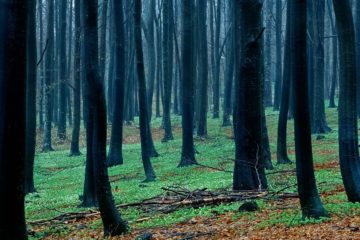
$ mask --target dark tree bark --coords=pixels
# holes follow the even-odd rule
[[[261,87],[261,58],[262,44],[260,39],[263,33],[261,12],[262,8],[262,1],[258,0],[236,0],[236,10],[236,47],[237,51],[236,56],[237,75],[235,91],[234,122],[235,145],[236,149],[235,156],[235,163],[233,179],[233,190],[261,190],[267,188],[267,183],[262,156],[262,143],[262,105],[263,103]],[[241,62],[240,59],[240,48],[241,50]]]
[[[107,35],[108,9],[109,0],[102,0],[101,17],[100,35],[99,40],[100,38],[99,47],[99,60],[100,72],[100,76],[103,82],[105,83],[105,78],[106,58],[106,39]],[[113,31],[112,29],[109,31]]]
[[[184,167],[196,164],[194,144],[193,138],[194,108],[194,80],[195,74],[193,66],[193,51],[192,44],[183,44],[186,43],[193,43],[193,34],[192,27],[194,23],[194,15],[192,11],[192,0],[183,0],[182,17],[183,24],[182,47],[182,78],[183,92],[182,103],[183,107],[182,118],[182,128],[183,132],[182,139],[182,147],[181,160],[178,167]]]
[[[290,61],[291,57],[290,40],[291,25],[290,21],[291,17],[291,10],[289,6],[287,8],[286,33],[284,59],[283,77],[281,94],[280,109],[278,124],[277,133],[277,164],[286,164],[291,162],[288,156],[287,149],[287,124],[289,108],[290,100],[291,78],[291,67]]]
[[[355,32],[356,50],[356,68],[359,69],[360,69],[360,2],[358,1],[353,1],[352,5],[355,5],[355,11],[354,17],[355,25]],[[357,115],[359,119],[360,117],[360,74],[357,74]]]
[[[198,36],[198,72],[199,79],[198,80],[198,94],[199,101],[197,131],[197,136],[202,137],[207,137],[207,121],[208,99],[208,58],[207,35],[207,27],[206,23],[207,15],[207,0],[199,0],[197,4],[198,12],[199,35]],[[214,105],[214,118],[218,118],[219,114],[218,111],[215,115],[216,110]],[[218,87],[214,85],[214,94],[219,91]],[[216,81],[217,75],[213,80],[215,85],[217,85]],[[189,44],[185,42],[184,44]]]
[[[314,104],[313,120],[312,133],[321,134],[331,131],[327,124],[325,112],[325,99],[324,95],[325,67],[324,69],[325,61],[324,37],[325,29],[324,25],[325,13],[325,0],[315,0],[315,39],[315,64],[314,87],[314,94],[313,98]]]
[[[276,60],[275,79],[274,98],[273,109],[274,111],[278,111],[280,109],[280,105],[282,80],[282,0],[276,0],[276,53]]]
[[[61,141],[66,139],[66,127],[67,105],[67,72],[66,68],[67,64],[66,51],[66,32],[67,20],[66,15],[67,5],[67,1],[60,1],[59,5],[59,23],[60,27],[59,38],[58,36],[59,41],[57,45],[59,46],[59,65],[60,69],[59,78],[60,76],[59,83],[59,105],[58,126],[58,137]]]
[[[172,25],[173,17],[173,4],[172,0],[168,0],[163,2],[162,12],[163,16],[163,52],[162,50],[163,56],[163,70],[164,90],[163,113],[163,118],[164,136],[162,140],[164,142],[166,142],[173,139],[171,124],[171,97],[173,77],[173,23]]]
[[[215,27],[213,51],[214,51],[214,57],[215,59],[213,60],[214,64],[213,69],[213,103],[214,107],[213,112],[213,118],[219,118],[220,108],[220,71],[221,59],[220,42],[221,20],[221,14],[222,2],[221,0],[217,0],[215,17]],[[206,11],[206,7],[205,9],[199,9],[199,11]],[[216,0],[214,0],[214,8],[215,6],[215,2]],[[206,27],[205,28],[204,26],[205,32],[206,34]],[[203,38],[203,35],[198,37]],[[206,40],[207,42],[207,37]]]
[[[125,41],[124,37],[125,33],[124,25],[123,8],[122,0],[114,0],[113,3],[113,10],[116,34],[115,41],[115,53],[116,57],[115,76],[114,86],[115,90],[115,102],[113,116],[110,146],[107,164],[111,167],[112,166],[123,164],[122,148],[123,132],[123,116],[124,108],[125,78]]]
[[[1,198],[0,205],[0,239],[6,239],[27,240],[27,233],[25,220],[24,201],[24,178],[26,154],[26,82],[27,76],[26,72],[27,46],[27,32],[28,26],[27,21],[35,16],[28,16],[28,14],[34,14],[33,7],[29,1],[17,0],[5,0],[0,3],[0,117],[0,194]],[[34,111],[32,114],[37,115]]]
[[[309,1],[307,5],[307,33],[308,37],[307,38],[307,46],[308,68],[308,84],[310,111],[310,116],[311,126],[314,126],[314,119],[313,115],[314,111],[314,91],[315,91],[314,87],[315,65],[316,61],[315,60],[315,42],[314,40],[316,36],[315,29],[316,18],[315,7],[314,1]],[[292,107],[293,105],[294,104],[290,103],[290,115],[292,112]],[[290,101],[291,102],[292,102],[293,97],[291,97]]]
[[[234,45],[235,39],[234,41],[235,36],[234,31],[235,33],[234,22],[234,14],[233,1],[229,1],[228,5],[227,14],[227,18],[229,29],[228,28],[229,34],[229,38],[226,44],[226,52],[227,56],[225,60],[226,60],[226,64],[225,77],[224,98],[223,121],[223,126],[231,126],[230,116],[232,109],[232,94],[234,74],[234,66],[235,56]]]
[[[43,144],[42,148],[43,152],[53,151],[52,145],[51,141],[52,141],[51,131],[52,127],[53,105],[52,103],[53,99],[53,68],[54,64],[53,60],[54,48],[54,0],[48,0],[48,5],[47,28],[47,44],[48,42],[47,50],[45,54],[45,60],[46,58],[45,67],[45,81],[44,79],[45,87],[45,116],[44,137]]]
[[[333,4],[336,18],[336,23],[339,40],[340,72],[340,82],[339,86],[340,90],[339,97],[339,105],[338,109],[339,127],[338,135],[339,141],[339,146],[340,168],[345,188],[349,201],[354,202],[360,202],[360,186],[359,182],[360,176],[360,165],[358,145],[357,107],[356,96],[357,80],[355,36],[354,26],[351,9],[351,5],[349,0],[333,0]]]
[[[75,20],[75,33],[74,66],[74,70],[73,74],[74,80],[74,98],[73,125],[72,138],[71,143],[70,156],[77,156],[82,155],[79,148],[80,126],[81,121],[80,117],[81,107],[81,84],[80,67],[81,69],[80,42],[81,29],[80,2],[82,0],[74,0]]]
[[[86,130],[87,138],[87,151],[90,152],[86,155],[93,166],[92,178],[95,180],[95,186],[97,199],[104,228],[104,232],[105,236],[114,236],[122,234],[127,231],[127,224],[121,217],[116,208],[113,198],[106,165],[106,134],[107,130],[105,93],[102,80],[99,74],[98,35],[98,25],[97,21],[98,15],[98,0],[88,0],[83,2],[84,24],[84,40],[85,60],[84,58],[87,87],[87,96],[89,103],[89,117]]]
[[[152,113],[153,100],[155,81],[155,76],[157,67],[156,64],[156,60],[155,29],[156,7],[156,0],[150,0],[148,3],[148,11],[146,19],[146,31],[144,31],[146,40],[147,40],[148,54],[148,81],[149,85],[148,96],[149,121],[151,121]]]
[[[42,60],[39,66],[40,87],[39,90],[39,109],[38,113],[39,125],[39,130],[42,131],[44,130],[44,108],[43,110],[44,104],[44,76],[45,72],[44,69],[45,63],[44,65],[44,60]],[[44,30],[43,21],[43,4],[42,0],[38,0],[37,9],[38,9],[39,29],[39,47],[40,51],[43,51],[44,46],[48,45],[46,43],[44,44],[43,38],[44,38],[43,34]]]
[[[265,47],[265,66],[264,97],[264,101],[265,107],[269,107],[273,105],[272,100],[272,50],[271,52],[272,44],[272,37],[273,9],[273,0],[267,0],[266,3],[267,5],[265,9],[267,10],[266,22]]]
[[[338,38],[333,36],[332,41],[332,56],[331,54],[332,60],[332,75],[330,91],[329,100],[329,108],[336,108],[335,99],[335,93],[337,85],[338,79]],[[327,0],[328,13],[329,15],[331,26],[332,35],[335,36],[337,35],[335,24],[333,17],[333,13],[330,0]],[[360,5],[359,8],[360,10]]]
[[[155,173],[152,166],[150,159],[150,153],[151,145],[153,145],[152,140],[149,121],[148,120],[148,114],[147,93],[144,67],[143,56],[142,38],[141,29],[141,19],[142,5],[141,0],[135,0],[134,13],[134,20],[135,32],[134,32],[137,67],[138,88],[139,100],[139,108],[140,114],[139,118],[140,122],[140,135],[141,139],[142,159],[145,173],[146,177],[145,181],[154,181],[156,177]],[[151,142],[149,141],[151,138]]]
[[[28,13],[27,46],[27,83],[26,90],[26,142],[25,183],[24,190],[26,194],[36,192],[34,184],[34,173],[33,175],[34,165],[35,150],[36,140],[36,98],[37,76],[37,59],[36,36],[36,0],[28,0]]]
[[[316,218],[327,216],[325,209],[323,207],[317,190],[313,164],[311,137],[311,131],[308,98],[307,64],[307,58],[306,54],[307,46],[307,16],[306,12],[307,2],[306,0],[293,0],[288,3],[292,10],[291,27],[291,49],[293,50],[291,56],[291,67],[293,83],[294,114],[295,134],[296,160],[296,170],[298,189],[303,218],[307,218],[311,217]]]

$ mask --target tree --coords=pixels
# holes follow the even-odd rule
[[[262,44],[260,40],[263,33],[261,13],[262,7],[262,1],[258,0],[237,0],[235,5],[236,11],[236,56],[237,76],[235,90],[234,123],[235,147],[235,163],[233,179],[233,190],[261,190],[267,188],[267,183],[262,156],[262,107],[263,101],[261,87],[261,58]]]
[[[66,139],[66,125],[67,103],[67,89],[66,68],[67,64],[66,57],[66,30],[67,22],[66,15],[67,5],[67,1],[60,1],[59,18],[60,24],[59,22],[60,27],[59,40],[58,44],[59,46],[59,62],[60,70],[59,77],[60,75],[59,86],[59,104],[58,133],[58,137],[61,141]]]
[[[127,224],[121,217],[116,208],[113,198],[106,165],[106,134],[107,130],[105,93],[102,81],[99,72],[98,37],[98,0],[88,0],[83,2],[84,32],[84,60],[86,77],[88,105],[89,109],[88,114],[89,114],[86,129],[87,139],[87,156],[88,160],[93,166],[92,178],[94,178],[96,194],[104,229],[105,236],[114,236],[119,235],[127,231]]]
[[[288,5],[287,12],[286,29],[284,59],[284,64],[282,82],[281,96],[280,105],[280,109],[278,122],[277,135],[277,164],[284,164],[291,163],[287,153],[287,144],[286,146],[287,138],[287,124],[288,116],[290,101],[291,77],[291,72],[290,67],[291,69],[290,60],[291,56],[290,35],[292,26],[290,22],[291,16],[291,10]]]
[[[53,67],[54,63],[53,61],[54,57],[53,52],[54,54],[54,0],[48,0],[48,14],[47,21],[48,19],[47,30],[47,50],[45,54],[45,60],[46,58],[45,67],[45,81],[44,79],[45,87],[45,119],[43,147],[42,148],[43,152],[53,151],[52,145],[51,141],[52,141],[51,136],[53,107],[52,101],[53,97]]]
[[[264,103],[266,107],[269,107],[273,105],[272,100],[272,50],[272,36],[273,14],[273,0],[267,0],[266,3],[266,15],[265,48],[265,55],[266,59],[265,63],[264,96]],[[264,10],[264,14],[265,16],[265,12]]]
[[[313,100],[314,104],[312,118],[313,116],[313,121],[312,132],[320,134],[325,133],[331,131],[327,124],[325,112],[324,85],[325,76],[324,61],[325,56],[324,43],[324,32],[325,4],[325,0],[316,0],[315,3],[315,36],[314,40],[315,44],[314,50],[315,58],[314,88],[313,94],[314,92]]]
[[[25,193],[31,193],[36,192],[34,184],[34,172],[33,174],[34,166],[35,149],[36,141],[36,102],[37,66],[36,29],[36,0],[29,0],[28,3],[28,14],[27,47],[27,61],[26,102],[26,156],[25,179],[25,184],[24,188]]]
[[[307,5],[307,1],[301,0],[293,0],[288,3],[292,13],[291,22],[291,40],[290,40],[292,52],[290,59],[293,83],[293,90],[294,114],[295,136],[296,160],[296,170],[298,189],[303,218],[307,218],[311,217],[316,218],[327,216],[326,212],[323,207],[316,187],[314,172],[311,139],[311,135],[310,116],[308,98],[307,63],[307,58],[306,54],[307,46],[307,14],[306,9]]]
[[[193,34],[192,27],[194,23],[194,15],[192,9],[192,0],[183,0],[182,17],[183,22],[182,51],[182,78],[183,92],[182,103],[183,107],[182,120],[182,128],[183,132],[182,137],[182,147],[181,160],[178,167],[183,167],[192,165],[197,163],[195,157],[195,153],[193,137],[194,97],[194,77],[195,75],[193,65],[193,50],[192,46],[193,38]],[[184,44],[189,43],[191,44]]]
[[[336,24],[339,40],[340,74],[339,89],[340,87],[338,113],[339,127],[338,135],[339,141],[339,146],[340,168],[345,188],[349,201],[354,202],[360,202],[360,186],[359,182],[360,176],[358,141],[357,110],[356,94],[357,84],[356,56],[354,24],[352,14],[351,5],[349,0],[333,0],[333,4],[336,18]]]
[[[124,37],[125,33],[124,26],[123,7],[122,0],[113,1],[113,9],[115,28],[116,32],[115,41],[115,57],[116,59],[114,89],[115,100],[113,116],[110,145],[109,153],[107,162],[108,166],[113,166],[123,164],[122,148],[123,132],[123,120],[124,104],[125,82],[125,39]]]
[[[149,120],[151,120],[152,114],[153,98],[154,92],[155,76],[157,68],[156,63],[156,58],[155,35],[155,30],[156,8],[156,0],[151,0],[147,2],[149,3],[147,8],[148,12],[146,18],[146,28],[144,25],[144,34],[147,41],[148,58],[148,80],[149,84],[148,97]]]
[[[332,38],[332,77],[330,89],[329,104],[329,108],[336,108],[335,99],[335,92],[337,84],[338,78],[338,39],[339,38],[336,37]],[[329,0],[325,3],[327,3],[328,12],[330,20],[331,25],[332,35],[335,36],[337,35],[336,29],[333,17],[333,13],[330,0]],[[360,11],[360,7],[359,5],[359,9]]]
[[[358,1],[354,1],[353,0],[352,5],[355,5],[354,18],[355,36],[356,46],[355,44],[356,50],[356,68],[359,69],[360,65],[360,2]],[[360,74],[357,74],[357,115],[359,119],[360,117]]]
[[[276,70],[274,96],[273,110],[278,111],[280,108],[280,104],[282,80],[282,21],[282,0],[276,0],[276,24],[275,22],[276,28]]]
[[[142,159],[145,173],[146,177],[145,181],[154,181],[156,177],[155,173],[150,160],[150,156],[151,142],[148,140],[151,139],[150,125],[148,119],[146,83],[145,76],[144,64],[143,59],[142,36],[141,31],[141,19],[142,5],[141,0],[135,0],[134,9],[134,21],[135,33],[134,31],[136,53],[138,86],[139,104],[140,117],[139,115],[140,126],[141,148],[142,154]]]
[[[28,1],[16,0],[5,0],[0,5],[0,117],[0,193],[1,197],[0,212],[0,239],[8,239],[27,240],[27,234],[24,207],[24,177],[26,153],[26,92],[27,66],[26,62],[27,58],[27,40],[28,20],[36,16],[28,17],[28,14],[34,14],[33,7]],[[27,9],[31,6],[31,10]]]
[[[226,62],[226,66],[224,80],[225,78],[224,97],[223,122],[222,126],[231,126],[230,118],[232,105],[232,94],[234,74],[234,64],[235,58],[234,49],[234,45],[235,39],[234,41],[235,33],[234,35],[235,30],[234,25],[234,14],[233,1],[229,1],[227,5],[227,16],[229,36],[226,45],[226,52],[227,56],[225,60]]]
[[[70,156],[77,156],[81,155],[79,147],[80,125],[81,121],[80,117],[81,113],[81,78],[80,74],[81,62],[80,44],[81,34],[81,30],[80,1],[82,0],[74,0],[75,16],[75,41],[74,64],[74,98],[73,125],[72,138],[71,143]]]
[[[173,4],[172,0],[168,0],[163,2],[162,12],[163,14],[163,52],[162,50],[163,56],[163,70],[164,90],[163,113],[163,124],[165,132],[162,141],[166,142],[170,140],[173,140],[173,136],[171,126],[171,114],[170,110],[171,106],[172,79],[173,75],[173,14]]]
[[[198,38],[198,69],[199,73],[198,74],[199,78],[197,88],[198,86],[198,99],[199,103],[198,108],[198,112],[197,135],[200,137],[207,137],[207,120],[208,98],[208,58],[207,35],[207,27],[206,23],[207,15],[207,0],[200,0],[197,2],[198,14],[199,33]],[[214,117],[219,118],[219,113],[215,113],[216,110],[214,109]],[[220,90],[215,85],[214,90],[214,93]],[[219,81],[214,78],[214,81]],[[214,82],[214,85],[218,84]]]
[[[213,103],[214,107],[213,112],[213,118],[219,118],[220,106],[219,101],[220,103],[220,74],[221,56],[222,52],[220,48],[220,40],[221,22],[221,18],[222,0],[212,0],[211,3],[211,12],[216,10],[215,17],[215,32],[213,38],[212,58],[213,78]],[[206,7],[205,9],[199,9],[199,11],[206,11]],[[205,38],[205,36],[198,36],[201,38]],[[206,26],[204,30],[206,34]],[[216,1],[216,7],[214,6]],[[211,29],[213,27],[211,23]]]

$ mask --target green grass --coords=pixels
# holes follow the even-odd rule
[[[191,189],[206,188],[211,190],[222,189],[231,189],[232,183],[232,173],[211,170],[197,166],[186,168],[176,168],[180,160],[181,146],[181,133],[176,132],[174,141],[166,143],[155,141],[156,148],[161,156],[152,160],[157,177],[155,182],[144,184],[140,182],[145,179],[141,162],[140,143],[125,144],[123,149],[124,159],[124,165],[110,168],[109,173],[113,189],[119,189],[113,193],[117,204],[141,201],[164,193],[161,187],[177,185]],[[26,196],[26,214],[29,221],[51,218],[66,212],[83,211],[88,210],[78,207],[80,203],[79,196],[82,192],[85,168],[85,149],[82,149],[83,155],[78,157],[68,157],[68,150],[48,153],[37,153],[35,164],[35,181],[38,192]],[[196,157],[199,163],[232,171],[235,147],[234,142],[230,137],[231,127],[223,128],[220,121],[209,118],[208,123],[209,138],[205,139],[195,139],[196,148],[199,153]],[[207,216],[237,210],[239,203],[215,205],[197,209],[185,208],[166,215],[153,215],[134,208],[129,208],[122,211],[123,216],[131,223],[140,218],[152,216],[149,221],[134,224],[130,227],[143,228],[158,226],[164,226],[190,219],[195,216]],[[323,164],[338,161],[337,124],[337,111],[333,109],[327,109],[327,117],[329,124],[333,131],[326,135],[326,139],[318,141],[313,137],[314,164]],[[280,212],[274,211],[256,227],[260,228],[276,224],[294,225],[314,223],[313,220],[302,221],[300,214],[299,205],[294,209],[288,209]],[[347,203],[345,194],[341,192],[327,197],[323,200],[326,208],[331,214],[340,215],[351,215],[360,213],[359,204]],[[319,190],[322,193],[335,190],[342,182],[338,167],[317,170],[316,174]],[[295,174],[273,174],[268,177],[270,191],[276,191],[296,183]],[[266,112],[269,132],[270,145],[274,161],[276,160],[276,134],[278,113],[267,108]],[[294,161],[294,149],[293,122],[289,120],[288,139],[289,157]],[[295,165],[275,166],[275,171],[294,169]],[[174,116],[172,120],[175,127],[181,127],[181,117]],[[262,209],[271,209],[270,202],[258,201]],[[161,119],[155,119],[152,123],[152,128],[159,128],[161,124]],[[58,234],[66,234],[66,229],[57,233],[58,229],[47,229]],[[93,228],[101,227],[100,221],[93,222]],[[289,192],[296,192],[295,186],[285,190]],[[256,213],[247,214],[249,218],[256,216]],[[241,217],[244,213],[237,213],[234,217]],[[132,130],[134,135],[139,134],[136,130]],[[36,237],[41,238],[41,232]],[[327,221],[322,219],[318,221]]]

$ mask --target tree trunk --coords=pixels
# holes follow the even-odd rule
[[[173,17],[173,4],[172,0],[168,0],[163,2],[162,15],[163,13],[163,52],[162,50],[163,56],[163,69],[164,91],[163,112],[163,116],[164,136],[161,142],[166,142],[173,139],[171,124],[171,99],[173,71],[173,23],[172,25]]]
[[[73,125],[72,138],[71,143],[70,156],[77,156],[82,155],[79,148],[80,126],[81,97],[81,82],[80,77],[81,79],[80,72],[81,63],[80,52],[80,36],[81,32],[80,1],[82,0],[75,0],[74,4],[75,12],[75,38],[74,67],[74,71],[73,75],[74,79],[74,104],[73,121],[74,119]]]
[[[325,30],[324,26],[325,10],[325,0],[315,0],[315,14],[316,18],[315,25],[315,64],[314,87],[314,94],[313,98],[314,104],[313,121],[312,132],[318,134],[322,134],[331,131],[327,124],[325,112],[324,82],[325,80],[325,70],[324,66],[325,62],[324,37]]]
[[[293,66],[290,63],[291,56],[292,52],[290,46],[290,37],[292,27],[290,22],[291,16],[291,10],[288,5],[287,10],[286,31],[285,42],[284,61],[283,76],[282,85],[280,106],[280,110],[278,122],[277,135],[277,164],[286,164],[291,162],[288,156],[287,149],[287,125],[289,108],[290,100],[290,93],[292,77],[291,74],[292,72],[290,68]]]
[[[44,137],[43,144],[42,148],[43,152],[53,151],[51,140],[52,141],[51,131],[52,129],[53,103],[52,105],[53,99],[53,79],[54,73],[53,75],[54,60],[53,62],[54,54],[54,0],[48,0],[48,5],[47,28],[47,36],[48,46],[45,55],[46,62],[45,63],[45,81],[44,79],[45,87],[45,116]]]
[[[238,0],[235,7],[237,11],[236,14],[236,48],[238,52],[236,54],[237,77],[235,91],[236,89],[234,112],[235,157],[235,163],[233,179],[233,190],[262,190],[267,188],[267,182],[264,169],[264,163],[262,157],[262,110],[263,101],[261,87],[261,53],[262,49],[261,38],[263,33],[261,13],[262,7],[262,1],[258,0]],[[239,58],[241,48],[241,62]],[[240,29],[241,31],[241,40],[240,37]]]
[[[207,16],[206,12],[207,12],[207,0],[199,0],[197,8],[198,8],[198,17],[199,31],[198,48],[199,46],[198,65],[198,75],[199,77],[198,82],[199,104],[197,134],[200,137],[207,137],[207,120],[208,98],[208,59],[207,36],[207,30],[206,32],[207,27],[206,22]],[[216,85],[214,88],[214,94],[219,90],[218,87],[216,91]],[[214,107],[214,118],[215,116],[215,109]],[[216,78],[212,80],[217,81]],[[217,118],[219,117],[217,112]],[[187,44],[186,42],[183,44]]]
[[[60,73],[59,74],[60,78],[59,83],[60,81],[59,88],[59,104],[58,133],[58,137],[61,141],[66,139],[66,127],[67,105],[67,81],[66,77],[67,72],[66,68],[67,64],[66,57],[66,28],[67,22],[66,15],[67,5],[67,1],[60,1],[59,18],[60,32],[60,36],[58,37],[59,41],[57,45],[59,46],[59,64],[60,70],[59,68]]]
[[[327,216],[327,214],[323,207],[317,190],[313,164],[311,137],[311,132],[309,108],[308,97],[307,64],[306,50],[307,36],[307,14],[306,9],[307,5],[307,1],[301,0],[294,0],[289,2],[292,14],[291,23],[291,49],[293,50],[290,61],[292,65],[291,67],[293,83],[294,115],[295,135],[296,161],[296,172],[298,189],[303,218],[307,218],[311,217],[318,218]]]
[[[339,141],[339,146],[340,168],[345,188],[349,201],[354,202],[360,202],[360,186],[359,182],[360,176],[360,166],[358,144],[357,108],[356,94],[357,82],[355,35],[354,26],[351,9],[351,5],[349,0],[333,0],[333,4],[336,18],[336,23],[339,40],[340,72],[340,86],[339,107],[338,106],[339,128],[338,135]]]
[[[223,126],[231,126],[230,118],[232,107],[232,94],[234,74],[234,66],[235,56],[234,45],[235,39],[234,41],[235,36],[234,19],[235,18],[234,14],[233,1],[229,1],[227,10],[228,20],[227,18],[229,29],[229,38],[226,44],[226,53],[227,55],[225,61],[226,66],[225,75],[224,99],[223,120]]]
[[[193,131],[194,103],[194,79],[195,75],[193,65],[193,51],[192,44],[184,44],[193,42],[193,34],[192,27],[194,23],[194,15],[192,11],[191,2],[193,0],[183,0],[183,6],[182,13],[183,25],[182,48],[182,72],[183,80],[182,78],[183,92],[182,103],[183,107],[182,118],[182,128],[183,132],[182,139],[182,147],[181,160],[178,167],[183,167],[192,165],[197,163],[195,157],[195,153],[193,137]]]
[[[88,156],[93,166],[92,178],[95,180],[95,187],[101,216],[104,228],[104,232],[105,236],[114,236],[124,234],[127,230],[127,225],[125,221],[121,219],[120,215],[116,208],[113,198],[106,165],[106,134],[107,130],[105,93],[102,79],[99,74],[98,35],[98,27],[97,20],[98,4],[97,0],[89,0],[83,2],[84,22],[85,68],[88,93],[87,97],[89,102],[89,119],[86,131],[88,140],[87,145]]]
[[[140,132],[141,142],[142,158],[144,169],[146,177],[145,181],[154,181],[156,177],[155,173],[152,166],[150,159],[150,151],[152,143],[152,139],[151,135],[150,126],[148,119],[148,114],[147,93],[144,67],[143,56],[142,40],[141,27],[141,19],[142,5],[141,0],[135,0],[134,18],[135,34],[134,32],[135,41],[137,74],[138,82],[139,108],[140,114],[139,118],[140,124]]]
[[[123,7],[122,0],[114,0],[113,3],[113,8],[115,27],[116,32],[115,43],[116,46],[115,51],[116,56],[115,77],[114,85],[115,91],[115,103],[113,116],[111,136],[109,153],[107,161],[108,166],[113,166],[123,164],[122,148],[123,132],[123,116],[124,108],[125,78],[125,43],[124,34],[125,32],[123,22],[124,22],[123,11]]]
[[[37,66],[36,68],[37,60],[36,35],[36,0],[29,0],[28,3],[28,9],[27,50],[27,75],[26,102],[26,146],[25,179],[25,183],[24,190],[26,194],[29,193],[36,192],[34,185],[34,163],[36,139],[36,98],[37,76]]]
[[[271,52],[272,44],[272,39],[273,7],[273,0],[268,0],[266,1],[267,5],[266,9],[267,14],[266,19],[266,28],[265,55],[265,60],[266,58],[265,67],[265,72],[264,91],[264,101],[265,107],[269,107],[273,105],[272,102],[272,50]]]
[[[33,2],[29,1],[13,0],[6,0],[1,2],[0,7],[0,113],[0,194],[1,198],[0,211],[0,239],[6,239],[27,240],[27,233],[25,220],[24,201],[24,176],[26,156],[26,83],[27,76],[26,71],[27,66],[26,62],[27,58],[27,32],[29,19],[35,19],[35,16],[28,16],[28,14],[34,14],[33,7]],[[31,113],[36,116],[36,111]]]
[[[273,110],[277,112],[280,108],[280,104],[282,80],[282,0],[276,0],[276,70],[275,77],[276,77],[275,81],[274,98]]]
[[[330,91],[329,102],[329,108],[336,108],[335,99],[335,93],[338,80],[338,37],[333,37],[332,40],[332,56],[331,54],[332,60],[332,75]],[[333,36],[337,36],[336,28],[335,23],[333,17],[333,13],[330,0],[327,0],[328,13],[329,15],[331,26],[332,34]]]

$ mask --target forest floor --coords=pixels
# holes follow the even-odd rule
[[[155,144],[160,156],[151,160],[157,175],[156,181],[151,183],[142,183],[144,176],[141,161],[138,124],[125,126],[124,137],[124,165],[110,168],[109,173],[116,204],[120,205],[122,216],[129,222],[130,234],[112,239],[133,239],[145,233],[151,233],[155,239],[360,239],[360,205],[347,202],[343,187],[338,163],[337,118],[337,109],[327,109],[327,119],[332,132],[325,135],[324,139],[316,140],[318,136],[313,136],[313,150],[318,188],[325,207],[332,217],[318,220],[302,220],[298,198],[296,198],[296,183],[294,165],[279,166],[275,165],[276,155],[276,134],[278,113],[267,109],[267,118],[274,170],[268,171],[269,190],[255,199],[260,208],[260,211],[243,213],[238,210],[243,201],[220,203],[194,207],[182,206],[167,212],[160,208],[150,208],[137,204],[151,198],[164,199],[168,196],[168,189],[185,189],[190,192],[200,189],[215,193],[227,191],[231,192],[234,155],[234,142],[232,138],[232,127],[221,127],[221,121],[208,118],[209,137],[204,139],[196,138],[197,160],[202,165],[185,168],[176,168],[180,160],[181,142],[180,116],[172,117],[175,140],[165,143],[161,142],[163,132],[160,127],[162,119],[154,119],[152,125]],[[38,193],[27,195],[26,202],[26,212],[31,239],[102,239],[102,225],[98,214],[95,210],[79,208],[79,197],[82,193],[84,177],[85,149],[80,157],[68,157],[69,142],[54,142],[55,152],[41,153],[38,148],[35,166],[35,182]],[[288,144],[290,158],[294,161],[294,145],[293,122],[289,121]],[[69,219],[63,216],[70,216],[83,216]],[[41,144],[41,133],[37,141]],[[84,146],[84,137],[80,143]],[[287,197],[279,198],[280,194]]]

